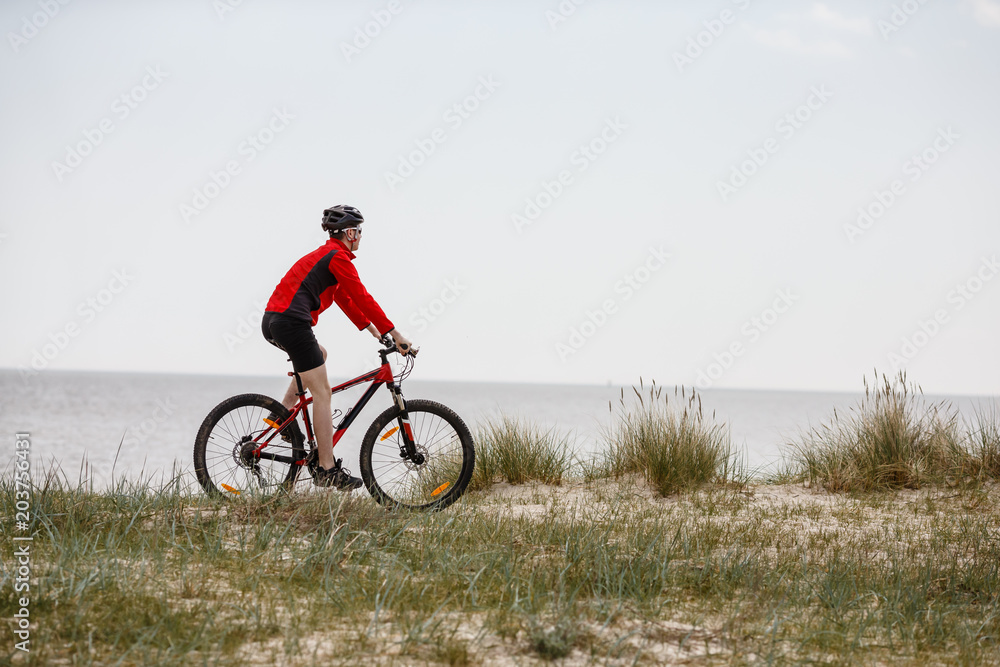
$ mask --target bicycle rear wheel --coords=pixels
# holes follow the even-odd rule
[[[391,407],[378,416],[368,430],[361,445],[360,468],[363,481],[371,494],[378,502],[388,507],[427,510],[444,508],[455,502],[463,493],[472,477],[475,462],[473,438],[464,421],[451,409],[437,402],[422,400],[411,400],[406,406],[418,454],[422,455],[422,462],[418,464],[401,454],[403,442],[401,428],[398,420],[400,413],[398,406]]]
[[[227,399],[211,411],[199,429],[194,448],[195,473],[200,484],[208,495],[231,498],[251,494],[269,493],[283,488],[288,490],[293,485],[306,454],[300,429],[290,426],[285,429],[293,442],[287,442],[277,434],[258,455],[253,452],[259,445],[253,442],[254,438],[270,428],[264,421],[272,412],[285,421],[290,413],[282,404],[273,398],[256,394],[244,394]]]

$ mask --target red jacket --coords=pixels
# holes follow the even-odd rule
[[[332,239],[325,244],[296,262],[277,286],[266,307],[267,312],[282,313],[288,316],[308,321],[315,327],[319,315],[335,302],[360,330],[373,323],[381,335],[395,327],[363,285],[352,262],[355,256],[342,242]]]

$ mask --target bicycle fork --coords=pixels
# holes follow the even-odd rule
[[[417,446],[410,422],[406,404],[399,383],[393,383],[390,388],[394,401],[400,412],[397,418],[397,426],[381,438],[386,439],[398,431],[402,433],[400,441],[400,457],[417,465],[422,465],[425,461],[424,455],[417,450]]]

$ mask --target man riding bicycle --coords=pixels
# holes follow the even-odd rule
[[[399,333],[378,304],[364,287],[352,262],[360,244],[363,217],[357,208],[340,205],[324,210],[322,228],[330,234],[330,240],[295,263],[277,286],[266,307],[262,323],[262,332],[266,340],[287,353],[313,399],[313,415],[318,458],[314,479],[315,485],[346,490],[358,488],[363,483],[342,466],[342,459],[335,459],[333,452],[333,427],[331,411],[331,388],[325,364],[328,352],[317,341],[313,331],[319,315],[335,302],[360,331],[367,329],[377,340],[389,333],[401,354],[417,353],[408,339]],[[296,404],[297,386],[293,380],[282,401],[283,406],[290,409]]]

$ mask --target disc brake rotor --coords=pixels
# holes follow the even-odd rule
[[[415,456],[404,458],[404,464],[410,471],[416,471],[423,467],[426,464],[429,457],[429,453],[427,449],[424,445],[415,445]],[[415,457],[416,461],[413,460]]]

